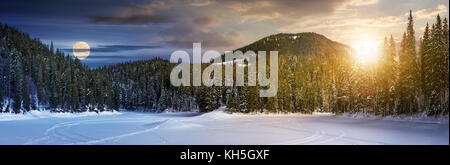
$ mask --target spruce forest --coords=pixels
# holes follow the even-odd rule
[[[38,39],[33,39],[27,34],[5,24],[0,24],[0,112],[24,113],[31,110],[48,110],[56,112],[115,111],[120,109],[159,112],[166,110],[177,111],[187,111],[198,110],[206,113],[225,105],[233,111],[248,113],[265,111],[310,113],[314,112],[351,113],[359,112],[384,116],[393,115],[425,113],[430,116],[446,115],[449,111],[449,27],[447,18],[438,17],[426,26],[424,34],[420,37],[415,33],[414,21],[411,12],[400,44],[391,36],[387,36],[380,50],[381,54],[378,64],[368,68],[359,66],[353,57],[351,47],[331,40],[317,33],[277,34],[269,36],[237,50],[271,51],[275,50],[279,52],[279,83],[277,97],[264,98],[258,96],[259,86],[184,87],[173,87],[170,82],[170,72],[175,65],[166,60],[158,58],[144,61],[130,62],[93,69],[89,68],[77,59],[65,54],[59,49],[54,48],[53,44],[45,45]]]

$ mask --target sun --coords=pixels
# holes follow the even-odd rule
[[[358,62],[363,65],[370,65],[374,64],[378,61],[379,55],[379,45],[377,41],[375,39],[371,38],[363,38],[363,39],[356,41],[352,46],[354,51],[353,53],[357,61]]]

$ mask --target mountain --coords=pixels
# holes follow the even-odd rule
[[[132,110],[136,109],[148,111],[160,111],[165,109],[169,109],[177,111],[189,111],[193,109],[197,109],[204,112],[212,110],[224,105],[233,108],[241,110],[252,110],[256,108],[256,103],[262,107],[268,106],[266,98],[259,98],[259,95],[255,93],[256,87],[175,87],[171,85],[169,77],[171,69],[174,65],[165,60],[157,59],[152,60],[132,62],[103,67],[97,70],[110,79],[113,85],[112,89],[117,90],[119,101],[122,108]],[[279,63],[283,66],[292,66],[288,68],[284,67],[280,68],[280,82],[288,83],[295,85],[296,82],[284,82],[288,78],[296,80],[290,76],[298,74],[304,74],[322,67],[318,62],[323,62],[325,57],[331,57],[347,54],[348,47],[342,44],[330,40],[322,35],[314,33],[301,33],[297,34],[277,34],[266,37],[251,44],[238,49],[242,51],[253,50],[279,50]],[[310,82],[319,81],[320,75],[315,75],[315,79]],[[292,70],[295,66],[299,70]],[[273,109],[273,107],[266,107],[266,109]],[[294,61],[293,56],[299,61]],[[309,67],[300,67],[300,65]],[[285,83],[280,86],[284,87]]]
[[[281,33],[277,34],[268,36],[261,39],[246,46],[236,49],[245,52],[249,50],[258,51],[272,51],[277,50],[280,55],[302,55],[325,56],[344,54],[351,48],[347,46],[338,42],[333,41],[322,35],[315,33],[309,32],[307,33],[295,33],[297,34]]]

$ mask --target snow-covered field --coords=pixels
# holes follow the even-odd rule
[[[0,144],[91,144],[195,144],[290,144],[294,145],[301,144],[445,144],[449,145],[449,125],[448,120],[413,120],[407,121],[379,119],[345,117],[328,114],[302,115],[298,114],[280,115],[264,115],[258,114],[254,115],[228,114],[220,110],[205,114],[189,113],[163,113],[159,114],[127,112],[109,113],[98,115],[90,114],[68,115],[38,114],[13,118],[12,116],[0,115]]]

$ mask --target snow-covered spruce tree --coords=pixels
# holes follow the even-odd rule
[[[15,52],[12,58],[12,69],[13,69],[12,73],[13,81],[12,79],[13,93],[13,101],[14,101],[13,105],[13,109],[14,113],[19,113],[21,112],[22,104],[23,78],[22,61],[20,57],[22,56]]]
[[[430,106],[431,104],[429,102],[433,100],[431,96],[431,91],[433,91],[432,87],[433,77],[433,66],[434,68],[433,61],[434,56],[433,58],[431,43],[431,34],[429,26],[428,22],[425,28],[424,33],[421,39],[420,47],[419,51],[420,55],[420,71],[421,77],[420,75],[421,81],[420,87],[421,91],[421,102],[425,111],[429,111]]]
[[[380,61],[378,69],[377,81],[378,87],[379,85],[378,92],[379,92],[377,96],[379,98],[378,103],[379,114],[384,116],[392,114],[395,109],[395,94],[394,96],[395,89],[394,85],[397,79],[397,72],[396,68],[397,64],[395,59],[396,57],[396,51],[394,38],[391,34],[389,40],[386,36],[384,42],[382,50]]]
[[[399,71],[400,75],[399,80],[398,96],[400,100],[398,108],[400,113],[414,113],[418,111],[417,100],[418,93],[417,93],[420,81],[419,76],[417,61],[416,47],[415,44],[416,44],[414,32],[413,23],[412,11],[411,10],[408,19],[407,29],[403,36],[399,55],[400,62]]]
[[[449,70],[448,53],[448,23],[443,23],[440,16],[438,14],[436,18],[436,23],[432,25],[431,32],[431,38],[429,44],[430,49],[428,53],[432,54],[428,61],[432,64],[428,72],[430,72],[429,81],[427,84],[430,90],[429,92],[430,102],[430,113],[435,115],[439,114],[447,109],[448,105],[448,74]]]
[[[449,46],[450,45],[449,40],[449,23],[447,19],[448,18],[444,18],[443,25],[443,32],[442,34],[444,39],[443,40],[444,49],[443,50],[444,60],[443,69],[444,81],[442,88],[443,91],[441,95],[441,113],[446,114],[450,113],[449,112],[449,95],[450,95],[449,91],[449,87],[450,83],[449,84],[450,79],[449,74],[450,69]]]

